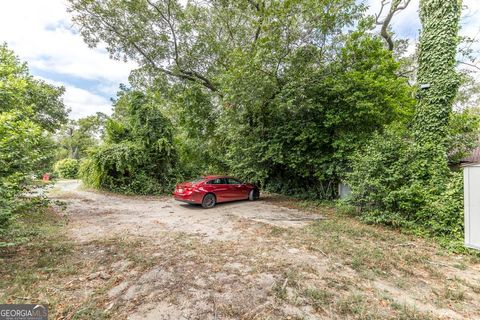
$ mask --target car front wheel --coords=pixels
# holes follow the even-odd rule
[[[205,208],[211,208],[215,206],[216,202],[216,200],[215,195],[211,194],[206,194],[208,195],[205,195],[202,201],[202,207]]]
[[[249,195],[248,199],[252,201],[255,200],[259,199],[260,194],[258,189],[252,189],[249,194]]]

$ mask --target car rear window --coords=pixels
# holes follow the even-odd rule
[[[225,179],[223,178],[217,178],[215,179],[210,180],[206,183],[209,184],[226,184]]]
[[[238,180],[234,178],[228,178],[228,184],[240,184],[242,183]]]
[[[187,181],[193,184],[198,183],[206,179],[203,178],[201,177],[197,178]]]

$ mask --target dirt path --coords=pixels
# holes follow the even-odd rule
[[[259,222],[281,227],[302,228],[312,221],[322,219],[322,215],[306,214],[298,210],[280,207],[273,205],[261,200],[253,202],[243,201],[219,204],[214,208],[206,210],[199,206],[195,206],[178,202],[171,198],[149,197],[131,197],[109,194],[104,194],[80,190],[80,182],[74,180],[67,180],[57,183],[54,198],[68,200],[67,212],[73,221],[70,228],[73,235],[80,241],[89,241],[103,237],[128,234],[149,237],[153,241],[160,234],[166,231],[175,232],[182,232],[201,237],[207,240],[238,240],[246,230],[236,227],[246,220]]]
[[[274,198],[252,202],[244,201],[219,205],[208,210],[158,197],[129,197],[81,190],[77,181],[59,181],[51,194],[52,198],[64,201],[69,219],[68,232],[78,247],[74,259],[78,269],[76,274],[60,281],[68,301],[76,301],[78,306],[69,311],[63,311],[64,317],[91,318],[92,314],[115,319],[388,319],[480,319],[480,266],[468,257],[451,256],[434,245],[388,230],[364,225],[351,218],[335,216],[330,208],[319,208],[310,212],[293,209],[291,204]]]

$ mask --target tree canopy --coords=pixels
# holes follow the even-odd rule
[[[63,124],[67,122],[68,111],[65,107],[62,98],[64,91],[64,87],[58,87],[48,84],[42,80],[36,79],[30,75],[26,63],[22,63],[14,53],[8,48],[5,43],[0,46],[0,112],[8,112],[13,110],[20,111],[30,116],[32,120],[48,131],[53,132]]]
[[[17,207],[21,205],[18,200],[34,174],[45,172],[50,169],[54,156],[55,144],[50,134],[67,121],[67,112],[61,99],[64,89],[60,87],[56,87],[34,78],[30,75],[26,64],[21,62],[4,43],[0,48],[0,234],[4,231]]]
[[[324,197],[333,197],[336,191],[332,187],[346,169],[347,157],[374,132],[393,121],[405,121],[412,113],[411,90],[405,79],[396,76],[398,66],[389,50],[385,49],[380,38],[371,33],[373,21],[363,17],[365,7],[352,0],[330,0],[322,2],[307,0],[282,1],[189,1],[184,4],[173,0],[165,1],[147,0],[97,1],[71,0],[71,9],[87,43],[93,46],[103,41],[114,58],[134,59],[140,66],[130,77],[132,87],[136,90],[151,92],[162,109],[176,126],[174,134],[185,175],[195,175],[207,171],[230,172],[265,185],[276,191],[305,192],[308,188],[312,193],[321,192]]]

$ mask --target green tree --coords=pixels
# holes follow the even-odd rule
[[[28,69],[25,63],[20,62],[13,52],[5,44],[0,46],[0,233],[5,230],[18,207],[22,205],[21,194],[29,187],[33,174],[50,169],[53,158],[54,144],[50,134],[65,121],[67,113],[61,100],[63,89],[52,86],[35,79],[28,73]]]
[[[55,174],[57,174],[60,178],[73,179],[77,178],[78,171],[79,167],[79,163],[78,160],[70,158],[67,158],[60,160],[55,163],[54,168]]]
[[[313,195],[331,197],[335,192],[334,184],[348,165],[347,156],[373,133],[385,124],[411,116],[412,99],[405,81],[396,77],[398,66],[392,58],[392,53],[383,48],[380,40],[369,35],[374,22],[361,17],[365,7],[351,0],[330,0],[321,2],[310,0],[278,1],[219,1],[189,2],[183,5],[176,1],[126,1],[101,1],[71,0],[75,22],[81,26],[84,39],[92,46],[103,40],[114,57],[132,59],[139,63],[140,68],[131,74],[133,88],[152,91],[175,125],[175,138],[185,175],[194,175],[205,171],[231,173],[259,182],[276,191],[309,192]]]
[[[403,125],[390,126],[384,134],[378,134],[362,149],[354,154],[352,161],[352,170],[348,176],[348,181],[352,188],[351,202],[362,209],[364,219],[371,222],[382,223],[409,228],[421,233],[437,237],[447,245],[458,251],[463,245],[463,186],[461,173],[450,170],[448,161],[455,162],[473,146],[478,138],[479,118],[475,111],[452,112],[452,106],[459,85],[458,76],[455,70],[458,39],[457,35],[461,5],[460,1],[420,0],[420,14],[422,25],[418,63],[419,67],[417,80],[419,84],[418,99],[411,127]]]
[[[93,187],[128,193],[150,194],[169,191],[176,179],[175,164],[177,160],[177,155],[173,145],[173,129],[171,123],[162,113],[159,107],[151,97],[144,93],[136,91],[120,91],[114,106],[114,112],[111,119],[107,122],[104,143],[92,151],[88,158],[82,163],[80,175],[85,183]]]
[[[88,45],[95,46],[102,40],[113,57],[126,58],[137,61],[141,67],[140,71],[154,78],[164,76],[171,82],[182,82],[198,84],[222,97],[226,93],[221,82],[221,75],[225,72],[237,70],[240,64],[247,58],[258,71],[262,71],[272,79],[281,73],[291,54],[298,48],[311,45],[327,48],[336,46],[335,35],[341,32],[342,28],[352,24],[360,15],[364,7],[356,4],[354,0],[327,0],[320,4],[314,0],[274,1],[190,1],[183,5],[177,0],[158,1],[152,0],[91,1],[87,0],[70,0],[75,22],[81,27],[81,32]]]
[[[371,137],[373,132],[383,130],[383,126],[393,121],[406,121],[413,113],[413,102],[406,80],[396,76],[397,64],[388,50],[384,49],[380,39],[374,38],[363,31],[350,34],[334,62],[319,66],[317,48],[310,48],[306,51],[299,51],[296,58],[281,80],[284,84],[272,100],[260,105],[252,101],[244,110],[233,109],[223,115],[221,131],[225,140],[220,145],[225,146],[220,154],[226,156],[227,164],[236,175],[260,182],[272,190],[328,198],[335,196],[337,183],[349,166],[349,155]],[[243,83],[238,78],[237,87]]]
[[[108,118],[105,114],[98,112],[94,115],[89,116],[76,120],[71,120],[66,124],[62,126],[56,134],[56,139],[58,143],[59,147],[56,158],[59,159],[70,158],[79,160],[87,156],[87,150],[98,145],[103,135],[105,124]]]
[[[63,104],[62,97],[64,91],[64,87],[58,87],[45,83],[44,81],[33,78],[29,73],[26,63],[22,63],[8,47],[5,43],[0,46],[0,112],[6,112],[14,110],[22,110],[30,115],[33,121],[49,132],[53,132],[63,124],[67,122],[68,111]]]

